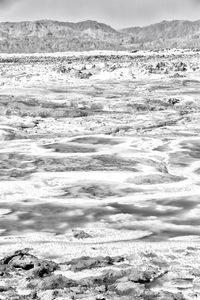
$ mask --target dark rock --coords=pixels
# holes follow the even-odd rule
[[[80,230],[72,230],[73,234],[73,237],[77,239],[82,239],[91,238],[92,236],[85,232],[86,231]]]
[[[10,290],[10,287],[6,286],[4,286],[0,285],[0,294],[2,292],[6,292]]]
[[[45,277],[42,281],[37,284],[35,288],[38,290],[48,290],[61,289],[73,287],[77,286],[77,284],[76,282],[61,275],[52,275],[48,277]]]
[[[176,98],[170,98],[168,99],[168,103],[170,103],[170,104],[174,105],[180,102],[180,99]]]
[[[83,287],[89,287],[104,286],[104,289],[105,291],[114,289],[112,285],[119,279],[123,277],[123,275],[124,277],[126,272],[121,270],[117,271],[113,270],[108,270],[110,271],[105,271],[102,275],[85,278],[82,279],[78,281],[78,284]]]
[[[38,277],[43,277],[43,276],[51,273],[60,267],[55,262],[44,260],[38,259],[38,258],[28,253],[31,249],[24,249],[15,252],[12,254],[0,260],[0,271],[1,273],[5,272],[6,269],[21,269],[25,271],[27,271],[31,270],[31,274],[35,277],[40,276]]]
[[[18,257],[19,256],[23,257],[23,256],[28,254],[31,249],[30,248],[26,248],[24,249],[15,251],[13,254],[11,254],[0,260],[0,265],[5,265],[9,263],[14,257]]]
[[[98,268],[114,265],[114,263],[118,263],[124,261],[124,258],[119,256],[120,257],[114,257],[114,258],[107,256],[108,257],[103,257],[99,256],[101,257],[93,257],[95,258],[87,257],[82,257],[75,259],[71,260],[68,264],[72,265],[71,266],[70,269],[75,272],[77,272],[86,269]]]
[[[31,255],[22,255],[24,256],[19,255],[14,257],[8,262],[9,266],[10,266],[17,269],[22,269],[26,271],[33,269],[39,262],[37,258]]]
[[[149,267],[143,268],[145,269],[139,268],[132,269],[128,277],[130,281],[137,283],[147,283],[152,281],[156,278],[160,276],[161,273],[159,267],[151,266],[147,266]]]
[[[85,73],[81,72],[78,74],[78,78],[83,79],[89,79],[93,74],[91,72]]]
[[[32,275],[35,277],[42,277],[46,275],[48,275],[58,269],[59,269],[59,266],[55,263],[51,261],[41,261],[38,266],[35,266],[32,272]]]
[[[37,292],[35,291],[34,291],[30,294],[30,298],[34,300],[37,300],[38,298]]]
[[[174,63],[174,71],[178,72],[181,71],[183,72],[187,71],[187,65],[184,63],[180,61],[181,62],[178,62]]]

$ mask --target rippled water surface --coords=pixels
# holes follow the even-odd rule
[[[1,72],[7,76],[0,75],[0,104],[1,108],[0,123],[0,228],[2,236],[39,232],[65,234],[75,228],[96,228],[101,227],[115,230],[119,237],[125,232],[129,232],[132,238],[137,238],[139,231],[141,239],[164,240],[174,237],[200,234],[200,128],[199,103],[200,99],[199,54],[178,56],[160,56],[139,58],[135,57],[111,57],[106,65],[99,57],[79,58],[71,61],[75,71],[64,74],[59,73],[60,58],[37,59],[34,63],[23,57],[17,62],[9,63],[1,61]],[[93,75],[88,79],[77,78],[76,70],[81,70],[84,65]],[[150,66],[156,66],[158,61],[164,61],[166,65],[165,70],[149,71]],[[173,66],[183,60],[187,65],[187,71],[177,71]],[[66,57],[61,63],[68,66],[70,58]]]

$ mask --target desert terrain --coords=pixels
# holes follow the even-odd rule
[[[0,54],[0,208],[0,300],[36,299],[41,300],[65,299],[112,300],[146,299],[167,300],[200,299],[200,203],[200,70],[200,50],[171,50],[150,51],[101,51],[42,54]]]

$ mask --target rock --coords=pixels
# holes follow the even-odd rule
[[[43,276],[51,273],[60,267],[55,263],[51,261],[43,260],[39,259],[36,257],[28,253],[31,249],[24,249],[15,252],[12,254],[0,260],[0,272],[5,272],[5,270],[10,268],[15,269],[21,269],[25,271],[27,271],[31,270],[31,274],[35,277],[40,276],[38,277],[43,277]]]
[[[101,275],[97,276],[93,276],[81,279],[78,282],[79,285],[83,287],[90,287],[103,286],[105,291],[109,290],[113,290],[113,286],[112,286],[116,281],[124,276],[125,276],[126,272],[122,270],[111,270],[107,271],[107,270]]]
[[[0,285],[0,293],[9,291],[10,289],[10,287],[6,286]]]
[[[161,292],[153,299],[158,300],[185,300],[185,299],[182,293],[181,292],[177,293],[173,293],[165,291],[163,292]]]
[[[82,239],[91,238],[92,236],[85,232],[86,231],[80,230],[72,230],[73,234],[73,237],[77,239]]]
[[[37,258],[31,255],[22,255],[24,256],[19,255],[14,257],[9,261],[8,265],[13,268],[20,269],[22,269],[26,271],[33,269],[39,263]]]
[[[147,283],[152,281],[156,278],[160,276],[162,274],[160,268],[158,267],[153,266],[149,266],[142,269],[143,268],[138,268],[132,269],[129,276],[128,277],[130,281],[137,283]]]
[[[169,98],[168,101],[168,103],[172,104],[173,105],[174,105],[180,102],[181,100],[177,98]]]
[[[175,72],[179,72],[179,71],[183,72],[187,71],[187,64],[182,62],[183,61],[179,61],[179,62],[174,63],[174,70]]]
[[[32,275],[35,277],[44,277],[42,276],[47,275],[53,272],[58,269],[59,269],[59,266],[55,263],[51,261],[43,261],[37,266],[35,266],[32,272]]]
[[[73,287],[77,286],[77,283],[73,280],[67,278],[61,275],[52,275],[48,277],[46,277],[35,286],[36,290],[48,290],[61,289]]]
[[[13,254],[11,254],[0,260],[0,265],[5,265],[9,264],[10,261],[14,258],[19,256],[23,257],[23,256],[28,254],[31,249],[30,248],[26,248],[24,249],[15,251]]]
[[[75,259],[71,260],[68,264],[70,264],[71,265],[70,270],[74,271],[72,272],[77,272],[86,269],[99,268],[109,266],[115,264],[113,263],[118,263],[124,261],[124,258],[120,256],[118,257],[114,257],[114,258],[107,256],[108,257],[103,257],[99,256],[101,257],[93,257],[95,258],[87,257],[82,257]]]
[[[7,266],[5,265],[0,265],[0,276],[2,276],[6,274],[8,270],[7,271]]]
[[[105,287],[104,291],[106,291],[108,289],[108,285],[112,284],[114,282],[109,280],[111,279],[109,279],[104,276],[98,276],[96,277],[90,277],[84,278],[80,280],[79,281],[79,285],[88,289],[88,288],[92,287],[95,288],[97,286],[103,286]]]
[[[131,295],[132,297],[137,296],[142,296],[142,293],[143,295],[145,289],[143,285],[131,282],[132,281],[128,281],[126,282],[121,282],[116,284],[115,288],[118,295]]]
[[[174,78],[183,78],[185,76],[178,73],[175,73],[171,76],[169,77]]]

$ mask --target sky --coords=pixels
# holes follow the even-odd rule
[[[117,29],[135,26],[143,26],[162,21],[163,20],[184,19],[191,20],[196,20],[200,19],[200,0],[0,0],[0,22],[14,21],[48,19],[75,22],[86,20],[94,20],[108,24]]]

